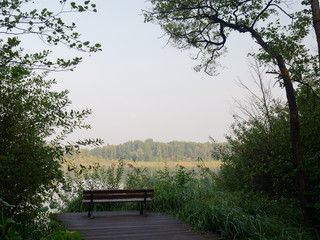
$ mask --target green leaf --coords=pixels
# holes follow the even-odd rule
[[[49,206],[51,210],[52,209],[57,209],[57,205],[56,205],[52,203],[51,202]]]
[[[35,9],[31,11],[30,14],[30,15],[34,15],[35,14],[37,10]]]
[[[7,207],[17,207],[14,205],[12,205],[8,203],[2,199],[0,197],[0,203],[1,203]]]
[[[84,10],[84,6],[83,8],[80,4],[78,7],[78,11],[81,12],[85,11]]]
[[[49,209],[49,207],[47,206],[45,206],[38,209],[42,212],[47,212]]]
[[[68,171],[73,171],[75,169],[72,167],[68,166]]]
[[[6,218],[5,221],[6,224],[15,224],[16,222],[14,220],[10,218]]]

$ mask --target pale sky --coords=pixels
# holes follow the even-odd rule
[[[144,140],[150,137],[156,141],[168,142],[174,140],[201,142],[207,142],[210,136],[219,141],[225,141],[224,136],[230,132],[229,128],[233,120],[231,113],[232,97],[243,98],[247,93],[236,84],[238,77],[244,82],[250,84],[248,61],[246,57],[247,52],[256,45],[248,35],[240,34],[232,35],[228,42],[228,51],[227,56],[221,59],[225,69],[220,69],[220,75],[216,77],[209,76],[202,72],[198,73],[192,69],[198,62],[191,59],[188,51],[181,51],[166,44],[166,38],[158,39],[164,34],[159,26],[149,23],[145,23],[141,10],[146,8],[145,0],[95,0],[98,12],[94,13],[77,14],[66,17],[77,23],[79,32],[82,33],[83,40],[88,40],[102,44],[102,52],[90,54],[84,54],[61,47],[53,49],[58,57],[83,56],[83,61],[74,72],[63,72],[51,74],[58,82],[58,89],[69,89],[74,109],[90,108],[94,111],[87,121],[92,125],[92,130],[77,131],[69,137],[70,141],[82,138],[102,138],[106,144],[117,144],[132,140]],[[39,49],[39,45],[33,45],[35,49]],[[282,91],[275,87],[281,96]],[[49,0],[41,2],[48,4]]]

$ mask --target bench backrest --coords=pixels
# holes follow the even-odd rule
[[[144,199],[148,198],[152,198],[154,195],[154,189],[119,189],[115,190],[84,190],[83,193],[83,199],[87,200],[96,199],[123,199],[140,198],[144,198]]]

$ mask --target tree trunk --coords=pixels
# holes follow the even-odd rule
[[[268,45],[256,31],[252,28],[248,28],[248,30],[252,35],[252,36],[263,49],[267,52],[274,57],[280,70],[282,79],[283,79],[286,92],[287,99],[289,107],[290,121],[290,129],[292,149],[293,159],[294,164],[297,171],[295,175],[296,182],[297,188],[297,192],[300,205],[304,220],[305,225],[311,227],[316,225],[315,217],[315,213],[314,208],[310,207],[311,206],[311,199],[305,194],[307,187],[307,183],[305,173],[302,166],[304,161],[303,157],[301,139],[300,135],[300,131],[299,114],[293,87],[292,80],[289,73],[287,68],[281,55],[277,54],[270,50]]]
[[[320,67],[320,16],[319,1],[317,0],[311,0],[311,5],[313,21],[313,25],[314,27],[317,40],[318,45],[318,49],[319,65]]]
[[[296,173],[296,177],[297,191],[301,209],[303,214],[305,224],[310,227],[315,226],[315,214],[314,210],[310,205],[310,198],[305,194],[307,187],[307,183],[305,173],[302,166],[303,164],[303,157],[301,141],[300,133],[300,129],[298,109],[295,97],[291,78],[281,55],[277,55],[276,58],[278,66],[281,72],[282,79],[283,79],[286,92],[287,99],[289,107],[290,117],[290,130],[292,146],[293,158],[294,163],[297,171]]]

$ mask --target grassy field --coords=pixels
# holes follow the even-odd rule
[[[199,168],[199,163],[196,161],[190,162],[192,161],[184,161],[152,162],[146,162],[142,161],[136,162],[132,161],[124,160],[124,172],[127,172],[130,168],[132,166],[140,168],[146,168],[148,172],[152,175],[157,172],[157,171],[162,170],[166,167],[171,171],[175,172],[179,167],[180,166],[182,166],[189,170],[195,169]],[[82,160],[81,162],[76,159],[70,161],[76,165],[79,165],[80,163],[85,166],[93,165],[98,163],[100,166],[105,167],[109,167],[113,164],[117,164],[117,160],[110,160],[88,161],[84,161]],[[203,164],[212,171],[217,172],[221,164],[222,164],[221,161],[207,161]]]

